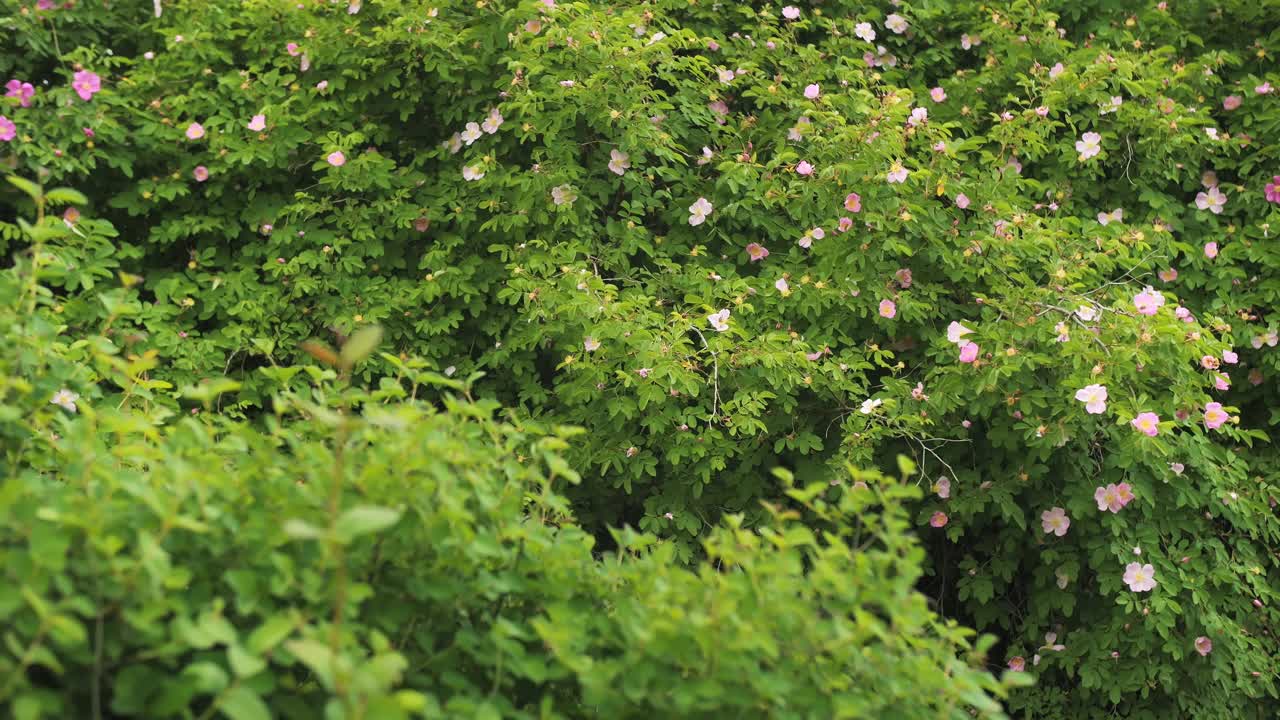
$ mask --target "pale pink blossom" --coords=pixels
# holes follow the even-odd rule
[[[896,303],[888,299],[880,301],[879,308],[879,312],[880,316],[889,319],[895,318],[897,312]]]
[[[1007,664],[1010,670],[1016,672],[1022,672],[1025,668],[1025,659],[1021,656],[1016,656],[1011,658],[1010,658]]]
[[[295,57],[300,54],[300,49],[298,44],[294,42],[290,42],[286,44],[286,50],[289,55]]]
[[[815,83],[806,86],[803,93],[805,98],[810,99],[817,99],[820,94],[820,85]]]
[[[1097,218],[1099,223],[1105,226],[1113,222],[1122,222],[1123,218],[1123,209],[1117,208],[1109,213],[1105,212],[1098,213]]]
[[[1221,214],[1223,207],[1227,200],[1227,196],[1220,191],[1217,186],[1209,188],[1207,192],[1200,192],[1196,195],[1195,202],[1196,207],[1201,210],[1208,210],[1214,214]]]
[[[1099,511],[1109,511],[1113,513],[1117,513],[1123,508],[1124,504],[1120,498],[1116,484],[1109,484],[1104,487],[1097,487],[1094,494],[1094,498]]]
[[[717,76],[719,81],[723,84],[731,84],[736,77],[736,75],[733,70],[721,68],[717,70]]]
[[[625,174],[626,170],[630,168],[629,155],[616,149],[611,149],[610,154],[610,159],[607,166],[610,171],[620,176]]]
[[[191,140],[197,140],[203,138],[205,135],[205,130],[202,125],[196,122],[192,122],[187,128],[185,132],[186,137]]]
[[[902,34],[906,32],[909,27],[908,23],[902,16],[895,14],[890,14],[885,19],[885,27],[897,34]]]
[[[1204,253],[1207,258],[1212,259],[1216,258],[1219,253],[1219,248],[1218,243],[1214,241],[1210,241],[1205,244],[1203,250]]]
[[[785,6],[782,10],[783,17],[789,20],[797,20],[800,16],[801,12],[800,9],[794,6]]]
[[[895,183],[903,183],[907,179],[909,172],[900,162],[893,162],[887,175],[887,181],[892,184]]]
[[[209,171],[204,165],[194,167],[193,174],[194,179],[198,182],[205,182],[209,176]]]
[[[1204,411],[1204,420],[1208,429],[1216,429],[1220,427],[1229,419],[1229,415],[1225,411],[1221,403],[1217,402],[1210,402],[1206,404]]]
[[[861,210],[861,197],[856,193],[849,193],[844,200],[844,206],[846,210],[852,213],[859,213]]]
[[[933,487],[934,492],[942,499],[948,499],[951,494],[951,482],[949,478],[945,476],[939,478]]]
[[[1075,311],[1076,316],[1085,322],[1090,322],[1097,317],[1097,309],[1091,305],[1087,304],[1082,304]]]
[[[917,107],[912,110],[906,124],[912,127],[918,127],[926,123],[928,114],[927,109],[923,107]]]
[[[1101,152],[1101,137],[1098,133],[1092,132],[1087,132],[1082,135],[1080,140],[1075,143],[1075,148],[1079,155],[1079,160],[1084,161],[1096,156]]]
[[[461,170],[465,181],[476,181],[484,177],[485,174],[479,165],[474,166],[464,166]]]
[[[810,176],[814,172],[814,168],[809,162],[802,160],[797,165],[795,169],[796,173],[802,176]]]
[[[335,151],[326,156],[326,160],[332,167],[340,167],[344,165],[346,161],[345,154],[341,151]]]
[[[726,308],[707,316],[707,319],[711,326],[718,332],[726,332],[729,328],[728,321],[731,314],[730,310]]]
[[[1130,590],[1136,592],[1146,592],[1152,590],[1157,584],[1155,578],[1155,571],[1153,565],[1149,564],[1143,565],[1136,562],[1127,564],[1123,580],[1128,585]]]
[[[1227,349],[1222,352],[1222,358],[1225,363],[1230,364],[1238,364],[1238,354],[1230,349]]]
[[[247,129],[256,132],[260,132],[265,129],[265,115],[261,114],[258,114],[253,116],[247,125]]]
[[[1045,533],[1051,533],[1058,537],[1064,536],[1068,531],[1070,524],[1070,519],[1066,514],[1064,509],[1059,507],[1054,507],[1049,510],[1042,512],[1041,516],[1042,524],[1042,528]]]
[[[1177,270],[1173,268],[1169,268],[1164,270],[1159,271],[1158,274],[1159,279],[1164,282],[1169,283],[1176,281],[1178,274]]]
[[[1144,290],[1134,296],[1133,301],[1135,308],[1139,314],[1151,316],[1156,314],[1159,308],[1165,304],[1165,300],[1160,292],[1155,290],[1148,285]]]
[[[68,411],[73,413],[77,412],[77,407],[76,403],[80,396],[76,393],[64,388],[56,392],[52,397],[50,404],[57,405]]]
[[[17,135],[17,128],[15,123],[4,115],[0,115],[0,142],[8,142],[13,140]]]
[[[975,362],[978,357],[980,349],[977,343],[971,342],[966,342],[960,346],[959,359],[961,363],[969,364]]]
[[[931,99],[936,103],[941,103],[945,101],[947,97],[945,90],[940,86],[931,89],[930,92]]]
[[[1230,95],[1225,97],[1222,104],[1225,111],[1232,111],[1240,107],[1242,103],[1242,98],[1237,95]]]
[[[500,112],[497,108],[491,108],[486,117],[481,123],[481,129],[487,134],[495,134],[504,122],[504,119]]]
[[[1271,93],[1273,89],[1269,82],[1265,82],[1255,87],[1255,94],[1263,95]]]
[[[1086,404],[1086,412],[1090,414],[1100,414],[1106,411],[1107,389],[1104,385],[1096,384],[1091,384],[1077,391],[1075,395],[1075,399]]]
[[[948,516],[939,510],[931,515],[929,523],[933,528],[942,528],[948,523]]]
[[[785,278],[779,278],[774,284],[774,286],[784,297],[790,294],[790,287]]]
[[[842,233],[849,231],[853,225],[853,221],[847,217],[841,217],[837,224],[837,232]]]
[[[1194,641],[1194,645],[1195,649],[1200,655],[1205,656],[1209,655],[1213,649],[1212,641],[1207,636],[1199,636]]]
[[[1152,412],[1144,412],[1137,415],[1131,422],[1134,428],[1146,435],[1150,437],[1155,437],[1158,433],[1159,418],[1157,414]]]
[[[961,209],[967,209],[970,204],[970,199],[963,193],[961,193],[956,196],[955,201],[956,206]]]
[[[688,223],[692,226],[701,225],[713,211],[713,205],[703,197],[699,197],[688,209],[690,213]]]
[[[593,352],[597,350],[601,347],[601,343],[594,337],[589,336],[584,338],[583,344],[585,352]]]
[[[860,22],[855,25],[855,36],[867,42],[872,42],[876,39],[876,34],[872,26],[869,22]]]
[[[769,251],[762,245],[754,242],[749,244],[745,248],[751,262],[759,261],[769,256]]]
[[[1057,77],[1064,72],[1065,68],[1063,63],[1059,62],[1052,66],[1049,72],[1049,76],[1052,80]]]

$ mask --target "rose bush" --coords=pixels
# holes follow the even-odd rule
[[[753,4],[489,2],[467,4],[268,2],[164,2],[160,18],[89,2],[25,5],[10,13],[0,74],[14,79],[0,123],[0,151],[15,170],[90,189],[45,249],[49,303],[70,338],[106,328],[130,354],[164,360],[144,373],[151,402],[177,410],[191,407],[169,389],[227,374],[241,384],[214,408],[224,416],[262,422],[274,393],[303,388],[301,341],[340,338],[376,321],[389,347],[511,408],[518,418],[587,428],[564,451],[584,483],[566,490],[584,527],[611,548],[610,527],[630,525],[663,538],[682,562],[705,557],[704,537],[728,513],[761,528],[773,517],[760,501],[784,502],[769,471],[787,466],[801,483],[845,483],[844,465],[888,467],[899,453],[915,456],[926,497],[913,508],[930,570],[920,585],[943,615],[999,635],[1002,663],[1036,678],[1008,707],[1031,717],[1266,717],[1279,694],[1280,544],[1276,455],[1267,436],[1276,415],[1277,272],[1280,79],[1274,68],[1280,12],[1266,3],[1174,1],[1125,10],[1106,3]],[[356,378],[371,389],[396,384],[394,362],[366,362]],[[11,250],[27,247],[17,225],[0,226]]]

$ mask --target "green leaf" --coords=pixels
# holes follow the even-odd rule
[[[35,183],[15,175],[10,175],[6,177],[10,183],[24,192],[34,201],[39,201],[42,193],[40,187]]]
[[[342,347],[340,358],[340,363],[343,368],[349,369],[369,356],[381,341],[382,335],[382,328],[377,325],[371,325],[360,329],[353,334]]]
[[[296,640],[287,642],[284,647],[291,654],[310,669],[321,681],[326,689],[333,688],[333,654],[328,646],[312,640]]]
[[[254,675],[266,668],[267,662],[256,655],[249,653],[237,645],[228,646],[228,660],[234,674],[239,678],[246,678]]]
[[[85,195],[78,191],[71,188],[61,187],[46,191],[45,198],[48,203],[56,205],[87,205],[89,201]]]
[[[232,720],[271,720],[270,710],[255,692],[244,686],[237,686],[226,692],[219,703],[219,708],[224,715]]]
[[[340,542],[346,543],[360,536],[381,531],[395,524],[401,517],[402,511],[388,508],[372,506],[359,506],[350,509],[343,513],[337,521],[335,529]]]

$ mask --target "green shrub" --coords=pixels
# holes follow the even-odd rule
[[[72,233],[51,241],[44,277],[72,339],[109,326],[138,364],[126,388],[160,407],[187,412],[175,389],[227,374],[241,386],[220,396],[220,413],[265,422],[274,392],[306,388],[298,343],[379,322],[390,351],[453,378],[485,373],[473,387],[528,421],[587,428],[563,452],[584,483],[565,490],[587,532],[611,544],[606,528],[628,525],[664,538],[682,563],[704,560],[706,535],[728,514],[755,528],[772,522],[761,501],[783,501],[769,471],[787,466],[801,485],[844,481],[845,466],[885,467],[903,452],[915,456],[922,486],[950,488],[912,506],[930,556],[922,587],[946,616],[1002,636],[998,660],[1022,658],[1037,687],[1014,694],[1009,708],[1036,717],[1268,717],[1280,693],[1278,465],[1266,431],[1276,420],[1276,206],[1266,189],[1280,169],[1280,77],[1273,69],[1280,17],[1271,3],[1181,1],[1132,9],[1101,2],[916,2],[881,8],[837,1],[800,6],[793,20],[778,5],[717,3],[369,2],[351,14],[343,3],[167,1],[159,20],[96,5],[12,14],[0,71],[37,86],[30,108],[6,99],[16,138],[0,149],[27,176],[47,167],[54,182],[94,188]],[[362,364],[357,382],[375,390],[400,372],[389,359]],[[1154,590],[1130,591],[1123,574],[1139,558],[1155,571]],[[1094,495],[1124,485],[1136,498],[1114,511],[1099,510]],[[102,76],[102,91],[82,101],[72,83],[80,68]],[[1108,388],[1105,411],[1091,414],[1075,394],[1094,384]],[[1047,535],[1041,517],[1058,509],[1071,521],[1064,535]],[[1134,303],[1149,285],[1167,302],[1149,316]],[[967,350],[946,338],[953,321],[972,329]],[[1232,419],[1212,430],[1203,420],[1213,401]],[[1146,412],[1159,416],[1154,437],[1131,424]],[[16,226],[2,225],[0,236],[24,248]]]
[[[999,717],[1004,687],[980,666],[992,636],[971,647],[973,632],[940,620],[915,588],[924,554],[911,536],[903,502],[920,496],[914,485],[874,474],[855,476],[873,485],[828,502],[825,485],[787,491],[793,502],[832,529],[817,533],[780,507],[767,527],[747,529],[738,515],[706,538],[707,559],[689,569],[674,560],[674,545],[626,529],[618,534],[619,551],[597,559],[592,537],[576,525],[558,488],[581,480],[561,456],[575,432],[494,420],[495,403],[468,400],[464,384],[387,356],[403,372],[370,392],[344,387],[348,369],[374,350],[376,332],[354,334],[339,353],[312,348],[335,368],[274,368],[307,380],[307,390],[273,397],[272,412],[255,425],[207,411],[238,384],[222,379],[182,390],[196,411],[177,418],[138,387],[139,367],[104,336],[59,343],[40,289],[7,272],[0,279],[0,320],[12,340],[0,353],[6,384],[0,403],[7,473],[0,487],[0,615],[5,649],[0,654],[0,705],[10,717],[272,717],[327,718],[465,717],[838,717]],[[445,388],[439,408],[409,398],[424,387]]]

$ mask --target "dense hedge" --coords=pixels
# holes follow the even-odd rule
[[[125,385],[82,370],[75,387],[85,405],[147,403],[185,413],[193,406],[172,390],[226,374],[239,384],[211,410],[261,426],[272,415],[272,395],[310,387],[301,341],[340,338],[376,321],[389,347],[511,409],[519,421],[586,427],[563,451],[584,482],[565,491],[586,531],[611,550],[620,525],[655,534],[680,562],[706,561],[705,538],[727,513],[766,528],[783,500],[770,471],[789,467],[800,484],[846,483],[846,465],[890,467],[896,454],[914,455],[927,498],[912,507],[929,554],[922,588],[945,616],[1001,636],[997,659],[1036,678],[1008,707],[1031,717],[1269,717],[1280,693],[1280,527],[1276,455],[1267,435],[1276,415],[1276,325],[1280,131],[1280,9],[1267,3],[1181,1],[1126,9],[1102,2],[916,2],[878,7],[837,1],[786,7],[753,3],[359,2],[162,2],[163,15],[85,0],[62,7],[19,6],[7,17],[0,75],[16,80],[0,121],[0,153],[19,174],[86,188],[88,196],[41,254],[47,306],[68,342],[103,329],[142,366]],[[361,364],[356,384],[390,393],[401,373],[391,357]],[[0,225],[11,252],[30,246],[16,225]],[[29,217],[36,209],[16,189],[6,199]]]

